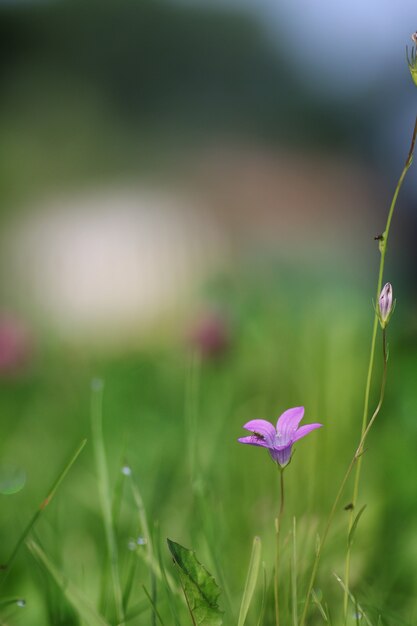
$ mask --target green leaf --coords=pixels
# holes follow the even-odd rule
[[[168,546],[178,570],[181,584],[194,625],[209,626],[221,626],[223,622],[223,611],[219,610],[218,601],[220,589],[212,576],[200,562],[196,558],[194,551],[185,548],[177,543],[167,539]]]
[[[366,507],[366,503],[359,511],[355,518],[348,536],[348,546],[350,547],[353,541],[354,534],[355,532],[360,519]]]
[[[243,626],[245,622],[257,581],[259,571],[261,554],[261,541],[259,537],[254,537],[253,546],[243,595],[240,610],[238,622],[238,626]]]

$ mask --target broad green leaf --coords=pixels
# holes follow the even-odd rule
[[[177,543],[167,539],[168,546],[178,570],[181,584],[193,622],[195,626],[221,626],[223,622],[223,611],[219,610],[218,601],[220,589],[212,576],[200,562],[196,558],[194,551],[185,548]]]
[[[238,626],[243,626],[245,622],[255,588],[258,576],[261,556],[261,541],[259,537],[255,537],[253,543],[252,552],[243,595],[240,610],[238,622]]]
[[[73,583],[69,581],[65,575],[52,563],[39,545],[33,541],[27,541],[27,545],[34,556],[44,567],[55,581],[65,597],[86,624],[90,626],[109,626],[109,625],[82,593]]]

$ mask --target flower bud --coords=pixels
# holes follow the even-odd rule
[[[390,283],[386,283],[382,289],[379,298],[379,318],[381,326],[384,330],[388,322],[393,310],[393,303],[392,286]]]
[[[407,60],[412,79],[417,87],[417,32],[412,34],[411,38],[413,42],[413,46],[411,50],[411,58],[409,58],[408,53],[408,47],[407,50]]]

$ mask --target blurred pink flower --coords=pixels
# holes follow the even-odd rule
[[[189,334],[189,339],[192,346],[199,351],[203,357],[212,358],[222,355],[230,346],[230,327],[225,317],[217,312],[210,311],[203,314],[196,320]]]
[[[14,374],[21,370],[27,363],[32,353],[32,338],[27,328],[22,321],[10,314],[0,313],[0,375]]]

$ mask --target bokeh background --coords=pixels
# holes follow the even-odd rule
[[[225,588],[223,602],[230,624],[234,623],[254,534],[262,536],[268,568],[276,502],[276,475],[265,453],[236,444],[243,423],[254,417],[274,419],[289,406],[305,405],[307,421],[320,421],[326,427],[300,443],[288,476],[288,519],[297,514],[302,540],[300,577],[311,562],[315,532],[319,531],[359,436],[379,255],[374,237],[383,231],[390,199],[407,154],[417,108],[417,94],[405,62],[405,47],[417,25],[415,3],[410,0],[337,3],[281,0],[199,2],[146,0],[36,2],[0,2],[0,354],[1,562],[5,561],[25,524],[73,447],[90,432],[90,382],[94,376],[105,381],[104,428],[113,483],[127,458],[137,476],[151,523],[159,522],[160,534],[194,547]],[[417,335],[416,300],[417,172],[412,168],[400,196],[387,257],[386,279],[393,283],[398,305],[389,330],[390,356],[387,402],[369,442],[360,501],[368,504],[356,539],[352,575],[356,594],[375,616],[382,609],[386,624],[417,620],[417,453]],[[94,601],[103,565],[103,536],[92,451],[89,445],[36,530],[45,548]],[[76,624],[78,619],[23,547],[6,592],[26,598],[26,608],[4,608],[7,624]],[[343,595],[331,572],[342,573],[347,514],[340,512],[322,565],[319,585],[336,614]],[[129,541],[141,531],[127,503],[120,522],[120,554],[127,555]]]

